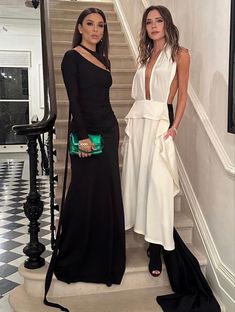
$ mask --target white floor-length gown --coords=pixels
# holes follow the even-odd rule
[[[171,54],[171,49],[168,45],[161,53],[158,58],[152,69],[150,80],[150,100],[146,100],[145,83],[145,76],[146,66],[140,66],[135,75],[133,80],[132,91],[132,96],[135,101],[131,109],[125,118],[127,125],[125,130],[126,134],[122,148],[123,160],[122,183],[123,199],[125,215],[125,223],[126,229],[134,228],[134,231],[144,235],[146,241],[157,244],[161,244],[166,250],[174,250],[173,232],[174,220],[174,197],[179,191],[178,175],[174,143],[171,136],[166,140],[163,138],[169,127],[169,120],[167,102],[171,84],[176,72],[176,63],[172,61]]]

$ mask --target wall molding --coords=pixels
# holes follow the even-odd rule
[[[217,155],[223,166],[225,171],[231,176],[235,179],[235,164],[232,163],[230,159],[223,146],[223,145],[215,131],[214,128],[209,119],[204,108],[196,94],[190,82],[189,83],[188,92],[190,99],[199,118],[217,154]]]
[[[179,175],[183,191],[188,203],[191,212],[198,232],[206,252],[207,256],[216,279],[216,281],[220,289],[223,293],[227,300],[226,301],[231,303],[232,305],[235,304],[235,295],[234,291],[235,285],[235,275],[222,261],[217,250],[214,242],[201,209],[200,205],[195,194],[192,186],[183,164],[182,160],[178,151],[176,147],[177,160],[178,164]]]

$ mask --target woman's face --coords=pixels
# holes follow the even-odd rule
[[[163,39],[165,36],[165,23],[159,12],[157,10],[153,10],[149,12],[146,19],[146,30],[149,37],[149,38],[153,40],[153,41]]]
[[[79,24],[79,31],[82,35],[83,43],[86,43],[90,45],[96,45],[102,39],[104,32],[104,21],[101,15],[97,13],[91,13],[85,17],[82,23],[82,25]]]

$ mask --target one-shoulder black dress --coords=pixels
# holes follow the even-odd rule
[[[62,70],[64,81],[68,95],[72,117],[70,130],[77,134],[79,139],[87,138],[87,133],[100,134],[104,137],[104,148],[102,154],[84,158],[76,156],[71,156],[71,180],[61,217],[61,224],[62,228],[58,252],[54,272],[57,278],[68,283],[81,281],[86,282],[112,284],[120,284],[125,270],[125,242],[124,219],[119,170],[118,152],[119,132],[117,120],[111,108],[109,97],[109,91],[112,81],[110,72],[90,62],[74,49],[66,52],[62,62]]]

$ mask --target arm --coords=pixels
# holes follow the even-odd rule
[[[188,50],[182,48],[179,52],[176,60],[177,64],[177,70],[178,92],[177,103],[175,117],[172,127],[170,128],[165,136],[166,140],[170,135],[174,138],[176,134],[176,130],[179,126],[185,109],[187,98],[187,89],[188,85],[189,73],[190,57],[188,51]]]
[[[85,124],[83,118],[79,101],[78,82],[77,64],[73,54],[69,50],[64,56],[64,57],[62,61],[61,68],[63,76],[64,83],[66,88],[70,106],[71,112],[73,119],[74,129],[73,129],[77,135],[79,139],[84,139],[88,137]]]
[[[75,59],[75,55],[68,51],[64,56],[62,61],[61,68],[63,76],[64,83],[67,91],[71,112],[73,119],[74,132],[77,134],[80,144],[83,145],[83,150],[89,152],[92,150],[92,144],[88,136],[84,120],[82,114],[79,100],[78,81],[77,63]],[[92,154],[78,152],[80,157],[86,157]]]

